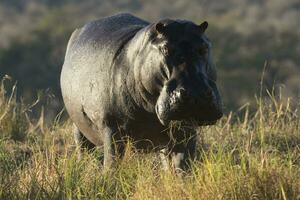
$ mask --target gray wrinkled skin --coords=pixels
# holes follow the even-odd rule
[[[109,168],[117,154],[122,155],[124,148],[124,137],[133,140],[137,149],[163,149],[163,154],[171,156],[175,169],[184,169],[189,158],[194,156],[196,141],[195,129],[184,127],[192,121],[199,126],[213,124],[222,116],[221,101],[216,84],[216,75],[211,56],[211,45],[208,39],[204,34],[207,24],[197,25],[189,21],[177,20],[162,20],[156,23],[149,23],[129,14],[120,14],[91,22],[74,31],[69,41],[64,63],[61,74],[61,86],[64,102],[71,119],[75,125],[74,132],[76,141],[82,146],[90,149],[95,146],[104,146],[104,167]],[[181,128],[174,131],[170,134],[167,130],[171,121],[177,121],[183,124]]]

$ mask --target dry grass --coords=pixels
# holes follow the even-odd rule
[[[232,113],[225,117],[215,126],[202,128],[202,144],[199,148],[199,159],[193,162],[192,170],[182,180],[173,174],[175,173],[163,171],[156,155],[135,153],[136,152],[128,150],[123,161],[119,161],[119,165],[112,170],[104,174],[101,169],[101,164],[97,157],[101,154],[100,150],[92,154],[85,153],[81,161],[77,161],[77,155],[71,135],[71,122],[66,122],[62,124],[54,123],[52,127],[44,128],[40,126],[33,126],[26,115],[28,107],[16,103],[14,96],[8,98],[3,95],[3,87],[1,90],[0,111],[0,199],[158,199],[276,199],[300,199],[300,127],[297,107],[291,108],[289,101],[276,100],[272,95],[266,100],[258,99],[255,113],[249,114],[247,106],[241,109],[242,118]]]

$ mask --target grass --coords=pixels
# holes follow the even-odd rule
[[[3,88],[1,86],[0,112],[0,199],[177,199],[296,199],[300,199],[300,121],[298,115],[298,106],[291,107],[290,101],[285,101],[275,98],[271,95],[266,100],[258,99],[255,111],[250,113],[247,106],[241,109],[239,115],[230,113],[214,126],[202,128],[200,145],[198,149],[199,159],[193,162],[191,171],[183,178],[179,178],[171,171],[164,171],[156,154],[144,154],[138,153],[128,148],[124,158],[113,170],[103,173],[101,169],[101,164],[97,157],[102,154],[101,150],[91,154],[85,153],[82,160],[77,161],[77,151],[72,138],[70,121],[62,123],[55,122],[51,127],[42,127],[38,122],[37,126],[29,120],[27,113],[28,107],[17,103],[13,95],[9,97],[5,97]]]

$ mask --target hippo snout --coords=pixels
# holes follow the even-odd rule
[[[180,88],[175,90],[170,94],[170,100],[171,100],[170,104],[175,106],[177,106],[173,104],[186,104],[193,105],[193,104],[197,105],[201,104],[205,105],[207,103],[211,103],[213,106],[213,102],[214,102],[216,97],[213,92],[211,88],[207,88],[206,90],[200,92],[200,94],[198,94],[194,92],[188,91],[188,90],[184,88]]]
[[[211,88],[207,88],[207,89],[197,93],[182,87],[176,89],[171,92],[167,92],[163,91],[162,92],[157,102],[156,107],[156,112],[159,119],[164,125],[172,120],[187,120],[192,119],[200,124],[213,124],[222,117],[223,113],[222,114],[221,104],[218,98],[218,94],[215,94]]]

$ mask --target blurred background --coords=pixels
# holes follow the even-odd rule
[[[178,18],[191,20],[197,23],[207,20],[209,24],[207,34],[213,43],[214,59],[218,69],[218,80],[226,112],[236,111],[245,104],[255,104],[255,97],[260,95],[262,73],[265,66],[263,89],[273,90],[276,96],[282,93],[282,97],[292,97],[297,100],[300,93],[300,6],[300,0],[274,0],[270,1],[260,0],[225,0],[221,1],[215,0],[150,0],[116,0],[112,1],[96,0],[0,0],[0,79],[9,74],[11,80],[4,79],[3,84],[7,89],[9,94],[12,85],[17,80],[17,98],[25,104],[31,105],[35,100],[40,99],[32,108],[32,115],[40,113],[40,108],[44,107],[47,118],[51,121],[63,108],[59,84],[59,78],[68,39],[73,30],[89,21],[121,12],[129,12],[142,18],[154,22],[161,18]]]

